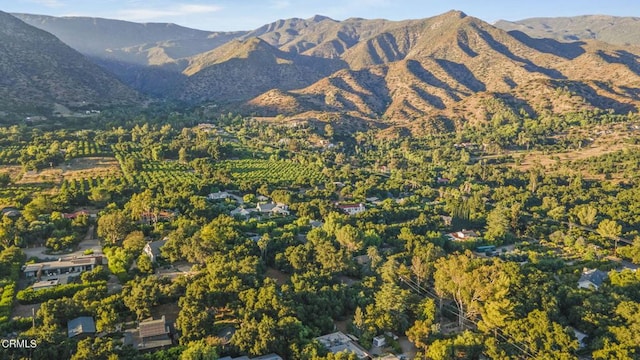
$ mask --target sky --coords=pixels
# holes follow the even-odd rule
[[[0,10],[7,12],[14,12],[60,16],[84,16],[117,19],[138,22],[169,22],[197,29],[217,31],[250,30],[279,19],[294,18],[309,18],[317,14],[323,15],[338,20],[354,17],[399,20],[431,17],[453,9],[461,11],[491,23],[501,19],[516,20],[533,17],[546,17],[569,16],[592,14],[640,17],[640,0],[532,0],[528,1],[482,0],[221,0],[180,0],[176,1],[162,0],[0,0]]]

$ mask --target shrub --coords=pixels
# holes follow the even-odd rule
[[[60,285],[55,287],[38,290],[33,290],[32,287],[18,292],[16,297],[21,304],[32,304],[44,302],[48,300],[66,297],[72,297],[77,292],[85,288],[90,287],[105,286],[107,281],[97,281],[95,282],[80,284],[72,284]]]

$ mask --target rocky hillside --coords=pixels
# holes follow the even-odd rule
[[[47,111],[56,103],[71,107],[96,105],[103,106],[125,104],[133,104],[141,100],[141,96],[123,84],[112,75],[88,60],[82,55],[59,40],[55,36],[31,26],[6,13],[0,12],[0,109],[25,112],[34,111]]]
[[[621,112],[635,110],[640,103],[637,93],[640,84],[639,65],[636,56],[640,51],[630,47],[624,48],[596,41],[565,43],[549,39],[533,39],[520,32],[508,33],[480,20],[458,12],[450,12],[440,16],[415,22],[406,22],[358,43],[343,53],[342,57],[350,66],[310,86],[292,91],[270,91],[249,101],[246,106],[251,111],[271,114],[284,113],[292,116],[312,110],[348,114],[362,118],[386,120],[393,123],[438,118],[451,120],[440,125],[449,128],[462,121],[473,121],[487,116],[476,107],[484,99],[496,99],[533,114],[549,111],[565,112],[599,107]]]
[[[315,117],[319,114],[328,119],[347,118],[359,123],[388,124],[428,123],[431,128],[448,130],[467,122],[488,120],[497,108],[507,107],[515,113],[527,113],[532,116],[547,112],[566,112],[601,108],[621,112],[636,111],[640,103],[640,49],[633,46],[622,46],[591,39],[572,42],[534,38],[520,31],[506,31],[458,11],[451,11],[432,18],[402,21],[351,19],[339,21],[320,16],[307,19],[280,20],[249,32],[223,33],[204,33],[176,27],[185,38],[178,40],[164,40],[163,44],[174,44],[175,51],[156,46],[158,42],[133,45],[122,43],[111,54],[130,52],[141,58],[132,60],[95,56],[93,60],[118,74],[121,79],[136,89],[162,97],[195,103],[217,103],[225,111],[231,110],[266,116],[284,114],[293,118]],[[156,40],[167,33],[156,35],[130,41]],[[192,44],[180,51],[178,44]],[[195,55],[191,52],[209,49]],[[91,43],[90,32],[85,41]]]

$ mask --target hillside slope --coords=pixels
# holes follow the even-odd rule
[[[29,25],[6,13],[0,11],[0,108],[15,111],[30,111],[34,109],[45,111],[57,103],[72,107],[93,104],[101,106],[124,104],[132,104],[140,101],[141,97],[105,71],[65,44],[52,35]]]
[[[616,45],[640,45],[640,18],[634,17],[620,17],[600,15],[587,15],[583,16],[548,18],[533,18],[516,21],[511,21],[501,20],[496,22],[495,26],[506,31],[518,30],[525,33],[532,37],[539,38],[550,38],[563,41],[592,40],[597,40],[610,43]]]
[[[465,121],[485,120],[487,112],[476,112],[476,106],[487,99],[508,100],[516,112],[525,111],[533,115],[550,111],[564,112],[600,108],[623,112],[636,110],[639,104],[640,68],[636,54],[640,53],[637,48],[623,48],[596,41],[577,43],[564,43],[548,39],[533,39],[520,32],[508,33],[480,20],[458,12],[450,12],[440,16],[398,26],[359,43],[345,52],[342,58],[351,65],[351,70],[342,70],[305,88],[287,92],[268,92],[249,101],[246,105],[249,111],[295,115],[315,110],[338,113],[370,119],[382,118],[394,123],[447,117],[451,121],[446,127]]]

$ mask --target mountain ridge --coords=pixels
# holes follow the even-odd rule
[[[55,102],[68,107],[88,106],[92,104],[100,106],[139,104],[143,97],[117,80],[113,76],[49,33],[31,26],[4,12],[0,12],[0,79],[0,104],[2,108],[27,112],[36,109],[41,112],[46,112],[52,109]]]
[[[181,100],[193,104],[216,103],[222,111],[231,110],[260,115],[285,115],[298,118],[325,112],[328,118],[347,117],[361,122],[403,124],[424,122],[445,130],[470,122],[487,121],[491,113],[483,104],[497,102],[534,116],[551,111],[566,112],[602,108],[620,112],[637,111],[640,79],[640,47],[614,45],[592,39],[570,42],[532,37],[521,31],[506,31],[459,11],[453,10],[431,18],[397,21],[353,18],[341,21],[321,16],[277,20],[251,31],[236,33],[209,33],[218,42],[204,44],[200,38],[186,39],[207,50],[194,55],[172,51],[179,42],[168,40],[112,50],[132,53],[145,59],[131,62],[104,57],[93,59],[107,68],[117,68],[115,72],[130,85],[161,97]]]
[[[531,18],[515,21],[499,20],[494,25],[506,31],[511,31],[515,30],[523,32],[534,38],[550,38],[562,41],[598,40],[616,45],[640,45],[640,17],[626,17],[602,15],[581,15],[583,16],[565,17],[545,17]]]

